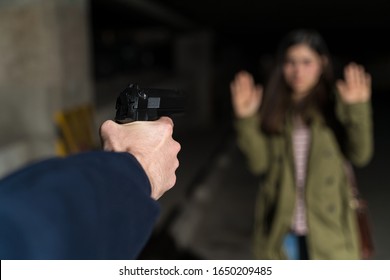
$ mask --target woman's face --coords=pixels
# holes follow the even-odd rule
[[[286,81],[293,91],[293,99],[300,99],[306,96],[310,91],[318,82],[322,73],[323,66],[324,60],[319,54],[305,44],[299,44],[291,47],[287,50],[286,54],[286,58],[283,67],[283,74]]]

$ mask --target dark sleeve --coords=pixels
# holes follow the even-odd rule
[[[0,259],[132,259],[136,258],[150,236],[159,212],[158,203],[150,197],[151,190],[149,181],[144,171],[136,159],[128,153],[90,152],[64,158],[50,159],[27,167],[11,175],[0,181]]]

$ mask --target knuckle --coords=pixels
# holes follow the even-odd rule
[[[173,127],[173,123],[172,119],[166,116],[164,116],[160,118],[159,121],[164,124]]]
[[[168,135],[172,135],[173,133],[173,125],[168,123],[165,123],[164,125],[164,129]]]
[[[166,117],[161,117],[159,121],[160,122],[159,126],[162,132],[166,133],[171,135],[173,132],[173,124],[171,120],[170,122],[170,119]]]
[[[177,159],[175,163],[176,163],[175,166],[175,170],[179,168],[178,167],[180,166],[180,163],[178,159]]]
[[[115,123],[114,122],[110,120],[105,120],[107,121],[104,121],[100,127],[100,134],[103,136],[109,135],[112,130],[114,129],[115,125]]]
[[[169,189],[173,187],[176,183],[177,179],[176,175],[174,174],[171,178],[170,184],[169,185]]]
[[[175,141],[175,143],[177,154],[181,149],[181,144],[179,142]]]

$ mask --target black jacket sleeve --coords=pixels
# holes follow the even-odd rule
[[[150,183],[144,171],[136,159],[128,153],[98,152],[88,152],[64,158],[54,158],[33,164],[7,177],[0,181],[0,259],[133,259],[137,257],[150,236],[159,213],[158,203],[150,197]]]

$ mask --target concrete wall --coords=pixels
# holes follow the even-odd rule
[[[212,108],[213,94],[212,90],[213,68],[212,62],[213,56],[213,33],[209,31],[205,30],[181,36],[175,41],[175,46],[174,51],[175,71],[178,78],[184,82],[188,100],[187,101],[188,110],[187,118],[191,126],[202,128],[213,126]]]
[[[0,176],[5,174],[30,161],[53,155],[56,136],[56,132],[53,120],[53,113],[59,110],[93,101],[90,65],[88,5],[88,0],[1,0],[0,7]]]

